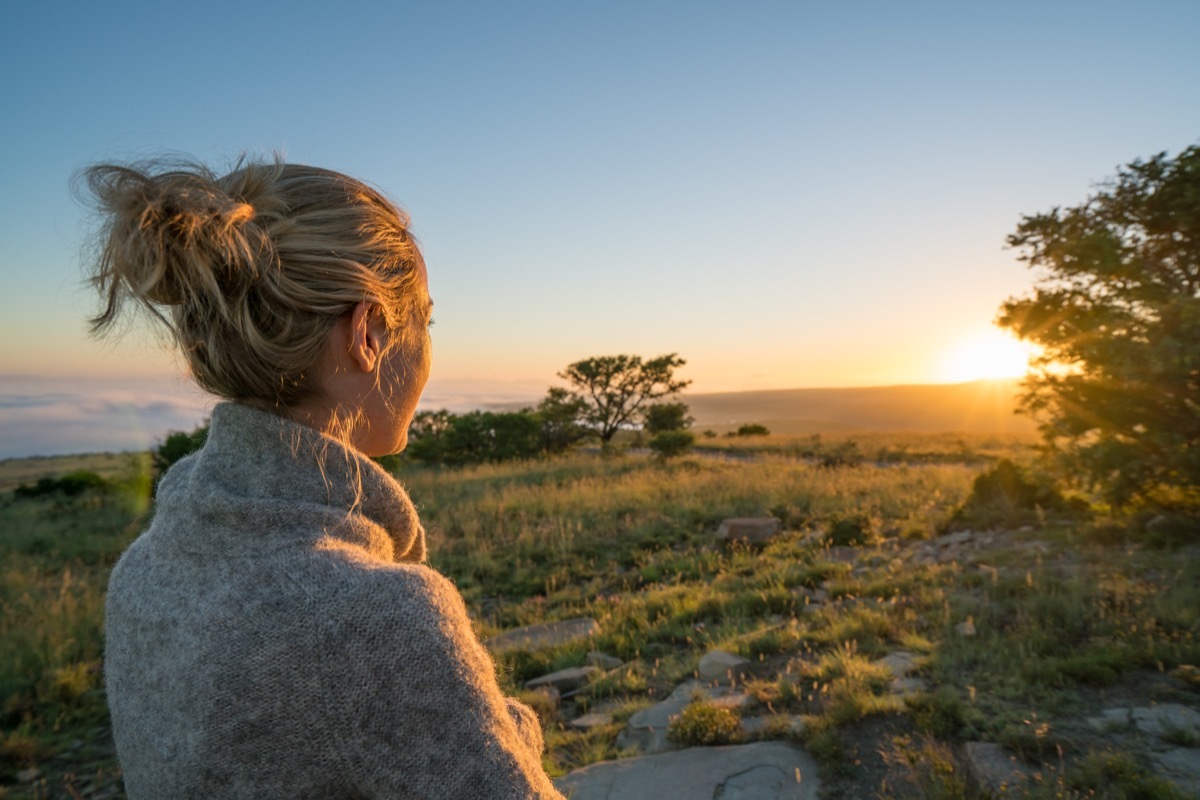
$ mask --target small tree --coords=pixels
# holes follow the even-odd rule
[[[640,420],[643,406],[653,400],[674,395],[690,384],[691,380],[678,380],[673,373],[687,362],[675,354],[667,354],[644,362],[640,356],[626,355],[594,357],[570,364],[559,376],[572,383],[574,396],[581,398],[587,406],[582,418],[607,447],[618,430],[623,426],[634,424]]]
[[[184,457],[202,448],[206,442],[209,430],[209,424],[207,420],[203,425],[190,432],[170,431],[165,438],[153,451],[152,458],[155,474],[160,476],[166,472],[169,467]]]
[[[695,420],[688,413],[688,406],[683,402],[653,404],[647,407],[644,413],[644,427],[647,433],[656,434],[664,432],[687,430]]]
[[[540,426],[540,437],[541,449],[548,454],[563,453],[592,434],[579,422],[585,415],[587,408],[587,402],[562,387],[551,387],[546,396],[537,406],[536,417]]]
[[[1026,380],[1023,408],[1037,417],[1046,443],[1063,459],[1070,473],[1103,490],[1110,501],[1119,506],[1138,499],[1169,505],[1200,506],[1200,147],[1192,146],[1171,159],[1164,153],[1119,169],[1117,176],[1081,205],[1023,217],[1007,244],[1020,250],[1020,259],[1041,272],[1032,295],[1006,300],[996,322],[1044,348],[1033,375]]]

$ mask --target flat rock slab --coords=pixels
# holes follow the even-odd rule
[[[723,651],[715,650],[707,653],[700,659],[697,670],[699,679],[706,682],[718,682],[727,683],[742,676],[751,663],[749,659]]]
[[[1185,791],[1200,797],[1200,748],[1176,748],[1164,753],[1154,756],[1160,768],[1162,775]]]
[[[485,644],[494,653],[502,653],[519,649],[534,650],[550,648],[595,635],[599,632],[598,622],[591,618],[577,618],[540,624],[513,629],[488,640]]]
[[[588,678],[594,673],[600,672],[599,668],[592,666],[583,666],[564,669],[527,681],[525,685],[526,689],[534,689],[545,686],[552,686],[560,692],[567,692],[578,688],[587,682]]]
[[[916,670],[918,656],[912,652],[904,651],[895,651],[875,662],[875,665],[886,668],[897,678],[906,678]]]
[[[1155,706],[1133,708],[1131,714],[1134,723],[1141,732],[1161,738],[1165,738],[1175,733],[1190,737],[1200,736],[1200,711],[1174,702]]]
[[[557,788],[573,800],[662,800],[667,797],[691,800],[816,800],[820,784],[815,760],[805,751],[781,742],[761,742],[748,745],[692,748],[644,757],[599,763],[572,772],[556,781]]]

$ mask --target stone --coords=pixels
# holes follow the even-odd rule
[[[587,655],[588,663],[603,670],[610,670],[621,666],[625,663],[620,659],[598,651],[590,651]]]
[[[1200,737],[1200,711],[1177,703],[1170,703],[1148,707],[1133,708],[1131,712],[1132,720],[1140,732],[1160,738],[1164,738],[1176,733],[1191,737]]]
[[[782,530],[782,524],[779,519],[772,517],[761,517],[759,518],[731,518],[723,520],[717,531],[718,538],[726,542],[740,542],[750,544],[764,544],[770,541],[780,534]]]
[[[597,622],[591,618],[577,618],[527,626],[507,631],[488,640],[485,644],[493,653],[502,653],[515,650],[534,650],[550,648],[595,635],[600,631]]]
[[[1193,796],[1200,797],[1200,748],[1176,748],[1153,756],[1160,769],[1162,776],[1176,784],[1181,789]]]
[[[1009,796],[1014,794],[1011,790],[1024,785],[1031,779],[1033,771],[1008,753],[1002,745],[980,742],[968,742],[965,748],[967,765],[976,782],[988,792],[997,796]]]
[[[613,723],[613,718],[611,715],[599,713],[587,713],[573,720],[569,723],[572,727],[585,730],[597,727],[604,727]]]
[[[645,753],[655,753],[668,749],[669,745],[666,738],[667,730],[672,719],[677,716],[697,697],[708,699],[724,696],[729,690],[719,687],[706,687],[698,681],[688,681],[677,686],[665,700],[635,713],[618,736],[617,743],[618,747],[634,747]]]
[[[595,666],[584,666],[560,670],[528,681],[524,687],[528,689],[535,689],[546,686],[552,686],[560,692],[567,692],[581,687],[592,674],[601,671]]]
[[[738,710],[753,704],[754,699],[742,692],[736,692],[730,694],[714,698],[712,702],[714,706],[734,710]]]
[[[29,768],[21,770],[16,773],[16,778],[19,783],[31,783],[38,779],[41,775],[40,770],[36,767],[29,767]]]
[[[701,680],[707,682],[727,683],[740,677],[751,663],[748,659],[723,651],[716,650],[706,653],[700,660],[698,668],[698,675]]]
[[[1098,732],[1105,733],[1116,731],[1127,727],[1132,724],[1131,708],[1111,708],[1103,710],[1101,715],[1089,717],[1087,721],[1089,726]]]
[[[656,755],[598,763],[574,771],[556,780],[556,787],[573,800],[661,800],[665,798],[686,798],[690,800],[816,800],[820,786],[816,761],[804,750],[782,742],[760,742],[746,745],[692,748]]]
[[[903,678],[907,677],[916,670],[917,655],[908,651],[895,651],[876,661],[874,665],[886,668],[897,678]]]

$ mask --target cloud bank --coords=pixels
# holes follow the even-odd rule
[[[0,458],[141,450],[162,441],[168,432],[177,430],[190,431],[205,421],[217,401],[181,377],[94,378],[82,377],[0,376]],[[445,408],[459,413],[479,408],[493,408],[535,404],[546,388],[532,384],[458,380],[431,383],[424,395],[420,407],[431,409]]]

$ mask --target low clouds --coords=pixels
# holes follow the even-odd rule
[[[209,416],[216,400],[182,378],[166,377],[125,378],[0,376],[0,458],[136,450],[144,449],[163,440],[170,430],[193,430]],[[454,380],[432,383],[425,392],[420,408],[447,408],[458,413],[474,409],[534,405],[545,390],[544,385],[490,381]]]
[[[171,378],[73,378],[18,376],[0,376],[0,458],[144,449],[163,439],[169,430],[192,430],[208,416],[215,401],[181,379]]]

